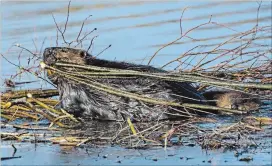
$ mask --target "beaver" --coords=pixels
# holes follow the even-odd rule
[[[105,93],[92,88],[84,84],[80,84],[54,74],[47,77],[55,84],[56,84],[60,95],[60,107],[61,107],[78,117],[82,117],[94,119],[105,120],[123,121],[128,117],[136,121],[149,121],[171,119],[190,116],[192,113],[196,113],[193,109],[185,108],[184,109],[161,105],[152,104],[125,97]],[[142,95],[150,98],[179,103],[209,104],[215,106],[232,109],[237,109],[245,111],[258,109],[259,105],[259,100],[241,92],[228,91],[222,92],[218,91],[201,93],[188,82],[176,82],[146,77],[137,77],[135,78],[125,77],[123,78],[92,78],[92,80],[124,91]],[[119,62],[100,59],[94,57],[83,50],[63,47],[52,47],[44,49],[43,60],[48,65],[53,65],[58,62],[64,62],[85,65],[89,65],[108,68],[129,70],[154,73],[167,73],[167,71],[150,66],[123,62]]]
[[[217,106],[217,107],[233,109],[244,111],[254,111],[258,110],[261,104],[261,100],[258,98],[246,93],[234,91],[211,91],[207,92],[204,92],[203,95],[209,102],[210,105]]]
[[[153,104],[147,103],[126,97],[119,96],[99,91],[83,84],[80,84],[59,76],[53,75],[49,76],[49,78],[55,85],[56,83],[60,96],[60,107],[77,116],[94,119],[104,120],[123,121],[128,117],[132,120],[137,121],[150,121],[168,119],[187,117],[190,116],[193,110],[186,108],[177,108],[169,106]],[[92,78],[94,81],[125,91],[145,96],[150,98],[179,103],[186,103],[205,104],[205,97],[199,92],[188,82],[176,82],[146,77],[129,77],[128,78]],[[48,65],[53,65],[58,62],[65,62],[83,65],[89,65],[117,69],[121,69],[145,72],[160,73],[166,73],[166,71],[147,65],[141,65],[124,62],[120,62],[98,59],[83,50],[63,47],[51,47],[45,49],[43,55],[44,62]]]

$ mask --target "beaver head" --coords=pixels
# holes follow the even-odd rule
[[[85,59],[91,57],[86,51],[78,49],[63,47],[49,47],[44,50],[43,57],[43,61],[48,65],[53,65],[58,62],[65,62],[79,64],[86,64],[85,61]]]
[[[43,59],[44,63],[50,66],[51,66],[58,62],[70,63],[77,64],[85,65],[87,63],[86,60],[86,59],[90,59],[92,56],[87,53],[86,51],[78,49],[63,47],[50,47],[45,49],[43,55]],[[47,70],[47,75],[50,80],[55,84],[59,84],[57,83],[62,80],[59,76],[50,70]]]

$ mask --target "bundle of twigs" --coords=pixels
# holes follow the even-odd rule
[[[66,122],[69,121],[78,122],[74,117],[62,109],[57,109],[53,108],[60,102],[58,100],[49,98],[47,97],[58,96],[58,91],[54,89],[49,89],[47,90],[24,90],[12,92],[3,93],[2,97],[1,106],[1,117],[2,117],[10,121],[13,121],[18,118],[24,118],[31,119],[35,121],[39,121],[44,118],[50,121],[50,125],[49,128],[55,124],[58,126],[66,128],[72,127]]]
[[[100,78],[106,79],[109,78],[114,78],[118,79],[127,78],[135,79],[140,77],[145,78],[147,77],[161,80],[165,80],[175,82],[191,82],[198,83],[203,85],[212,86],[223,88],[231,90],[240,91],[247,93],[245,88],[249,89],[252,88],[268,90],[272,90],[272,86],[270,84],[256,83],[245,83],[237,81],[222,79],[214,77],[192,72],[193,73],[159,73],[143,72],[131,70],[122,70],[110,68],[87,65],[83,65],[64,63],[56,63],[54,67],[46,65],[42,61],[41,67],[48,69],[59,76],[72,81],[78,84],[85,85],[96,90],[119,96],[130,98],[148,103],[162,105],[180,107],[192,108],[197,110],[201,112],[200,109],[205,110],[214,110],[237,114],[242,114],[243,112],[236,110],[205,105],[200,104],[180,103],[159,99],[147,97],[141,94],[132,93],[127,91],[118,89],[94,80]]]

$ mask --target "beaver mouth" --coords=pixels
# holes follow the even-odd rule
[[[46,48],[44,51],[43,56],[43,60],[45,64],[50,65],[54,65],[57,61],[56,52],[51,48]]]

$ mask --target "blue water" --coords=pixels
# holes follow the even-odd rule
[[[67,30],[65,34],[67,40],[74,40],[77,36],[83,20],[89,15],[93,15],[86,23],[83,32],[90,31],[94,28],[99,29],[91,35],[88,41],[84,42],[83,49],[87,49],[93,36],[100,35],[95,41],[94,49],[90,52],[95,55],[111,44],[111,48],[103,53],[99,58],[123,60],[146,64],[150,58],[159,47],[157,45],[165,44],[179,37],[180,33],[180,29],[179,20],[184,8],[188,7],[184,14],[182,23],[183,33],[196,26],[209,20],[211,15],[213,15],[211,20],[220,24],[225,24],[234,30],[216,26],[213,28],[209,25],[196,30],[188,34],[189,37],[197,39],[209,38],[234,34],[251,29],[255,26],[256,22],[258,4],[255,2],[204,2],[206,1],[196,2],[182,1],[158,2],[154,1],[150,2],[139,2],[135,1],[115,3],[108,1],[78,2],[76,1],[71,3],[71,8]],[[56,28],[51,14],[54,13],[57,22],[61,25],[65,24],[68,2],[28,2],[15,4],[15,2],[2,2],[1,10],[2,14],[2,47],[1,52],[11,60],[17,62],[17,58],[21,49],[14,47],[9,49],[12,45],[17,43],[29,49],[34,52],[36,49],[33,43],[34,39],[38,52],[45,37],[46,39],[43,48],[56,45]],[[221,38],[208,42],[192,42],[189,38],[185,38],[180,41],[187,43],[174,45],[161,51],[151,64],[158,67],[164,64],[168,61],[177,57],[181,54],[200,44],[210,44],[219,43],[227,40],[229,38]],[[263,2],[259,14],[259,26],[270,25],[271,11],[270,2]],[[3,76],[7,77],[13,73],[17,69],[9,65],[3,60],[1,64]],[[195,50],[200,51],[214,48],[215,47],[203,47]],[[237,24],[230,24],[236,22],[249,20],[248,22]],[[22,52],[22,57],[27,57],[30,55],[26,52]],[[267,39],[260,42],[268,44],[271,40]],[[228,45],[233,48],[238,43]],[[61,40],[58,45],[61,45]]]
[[[17,159],[2,161],[2,164],[7,165],[15,164],[16,165],[78,165],[76,164],[85,165],[137,165],[141,164],[146,165],[267,165],[271,164],[271,150],[267,149],[261,150],[251,150],[251,152],[246,152],[236,158],[233,151],[222,152],[222,150],[206,151],[197,146],[193,147],[188,147],[184,146],[180,147],[169,147],[165,150],[164,148],[157,148],[146,150],[125,149],[121,147],[116,146],[80,148],[63,149],[57,145],[43,144],[39,144],[36,146],[32,144],[15,143],[15,145],[18,149],[16,156],[22,156],[21,158]],[[12,155],[13,151],[12,147],[10,145],[4,145],[1,147],[3,156]],[[250,156],[254,159],[249,162],[239,161],[239,159]]]
[[[93,36],[99,35],[90,53],[96,55],[110,44],[113,46],[98,57],[105,59],[125,61],[146,64],[150,58],[160,46],[173,40],[180,36],[180,29],[179,20],[184,8],[188,7],[184,14],[182,24],[183,33],[198,25],[209,21],[211,15],[214,22],[226,25],[232,29],[209,25],[198,29],[188,34],[190,38],[198,39],[215,38],[207,41],[193,41],[188,38],[181,39],[180,44],[176,44],[161,51],[151,64],[158,67],[186,52],[197,45],[208,45],[221,43],[229,39],[228,35],[231,35],[251,29],[256,25],[258,3],[254,1],[250,2],[206,1],[193,2],[187,1],[120,1],[116,2],[110,1],[72,1],[69,21],[65,35],[67,40],[74,40],[77,36],[83,20],[89,15],[94,15],[86,22],[83,32],[90,31],[95,28],[99,29],[84,42],[83,49],[87,49]],[[205,152],[199,147],[171,147],[164,150],[163,148],[144,150],[135,150],[108,146],[104,147],[88,148],[88,154],[85,148],[66,150],[61,149],[58,145],[40,144],[17,143],[9,142],[1,142],[1,156],[11,156],[13,150],[10,144],[14,143],[18,150],[16,154],[22,158],[5,161],[1,164],[14,165],[62,165],[66,164],[73,165],[77,164],[86,165],[198,165],[271,165],[271,149],[258,150],[255,154],[250,153],[242,155],[252,156],[253,160],[248,163],[239,161],[239,157],[235,158],[233,152],[211,151]],[[63,27],[66,17],[68,1],[56,2],[52,1],[44,2],[10,2],[4,1],[1,5],[2,24],[1,29],[1,53],[13,63],[27,66],[28,60],[31,55],[24,50],[18,60],[21,49],[11,45],[18,44],[34,52],[42,52],[44,48],[56,46],[56,28],[51,14],[53,13],[58,23]],[[271,2],[262,2],[259,14],[259,26],[271,26]],[[1,58],[1,83],[0,87],[3,91],[3,80],[13,75],[20,70]],[[33,84],[23,85],[17,89],[47,88],[51,87],[48,83],[41,81]],[[16,77],[17,81],[27,81],[36,79],[32,74],[25,74],[21,77]],[[198,47],[195,51],[202,51],[214,49],[215,46]],[[257,41],[263,44],[268,44],[272,41],[268,38]],[[242,43],[231,43],[224,48],[232,48]],[[198,63],[199,58],[192,60],[192,64]],[[173,69],[176,63],[166,69]],[[43,47],[40,51],[44,38],[45,42]],[[63,47],[61,39],[58,44]],[[267,36],[272,34],[263,34]]]

